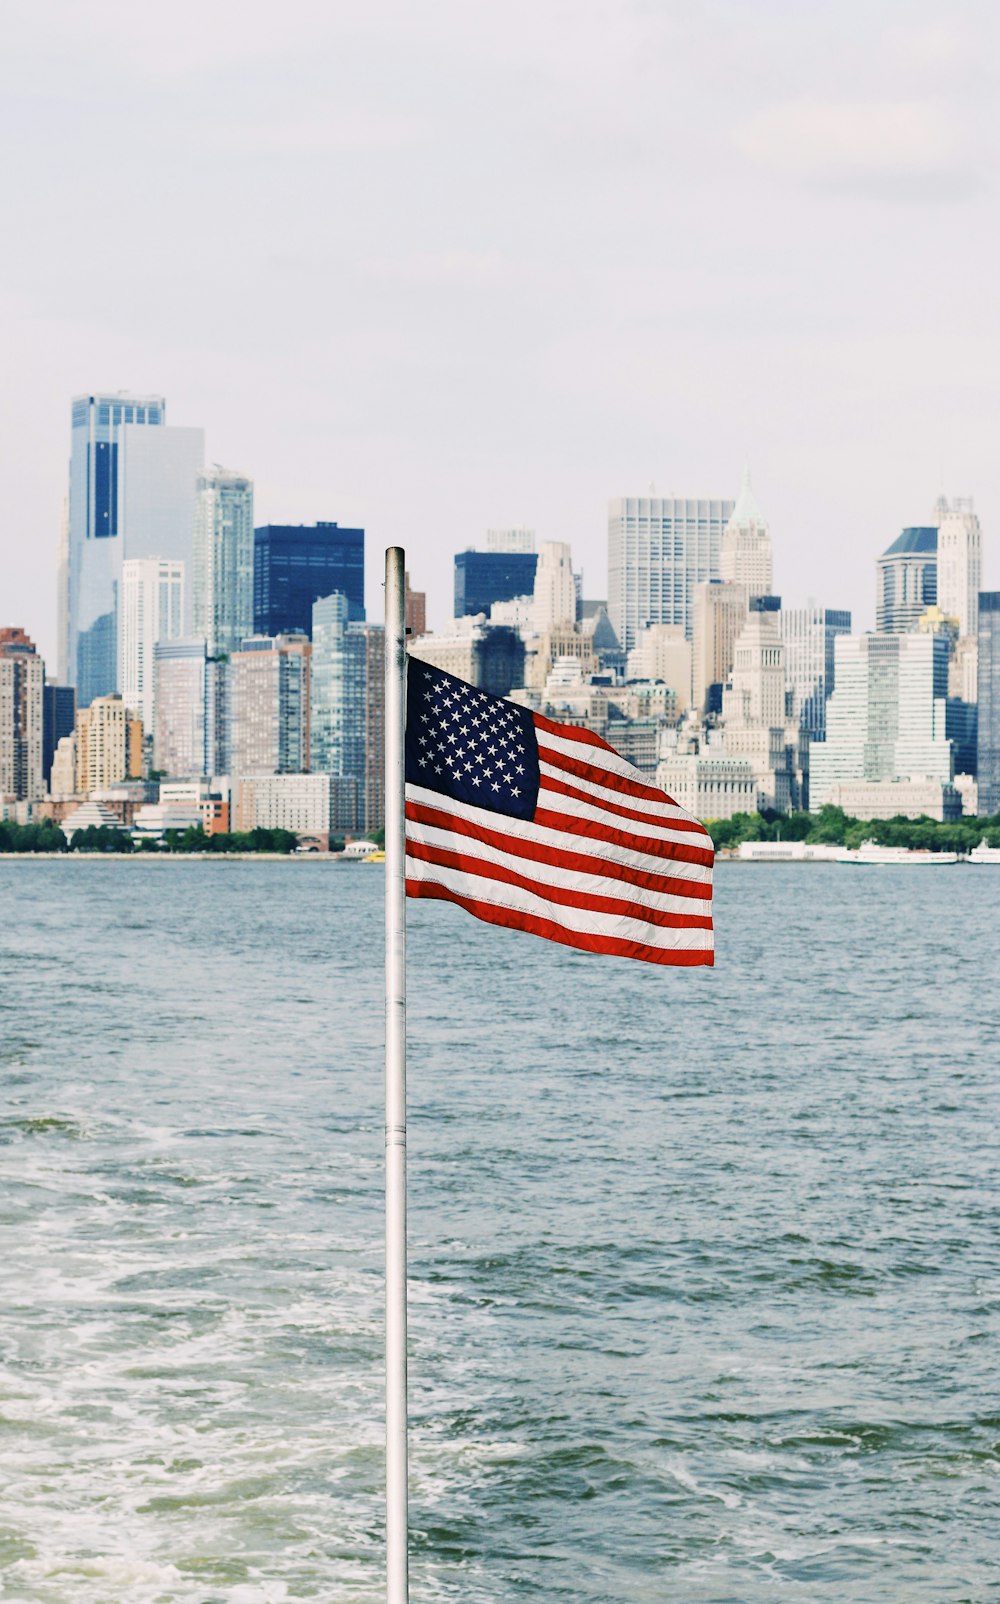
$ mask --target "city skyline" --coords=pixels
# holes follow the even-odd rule
[[[208,16],[181,0],[166,23],[105,4],[45,13],[14,0],[5,28],[9,131],[21,154],[5,185],[10,243],[0,277],[0,324],[17,386],[4,416],[4,603],[55,663],[54,567],[65,476],[64,398],[98,385],[167,395],[173,424],[204,429],[213,455],[253,476],[259,522],[333,518],[366,528],[372,551],[404,538],[436,628],[446,616],[451,554],[492,527],[532,526],[541,540],[571,542],[589,594],[603,595],[606,503],[617,496],[736,497],[746,461],[770,526],[784,595],[799,606],[812,594],[872,625],[871,560],[903,527],[923,525],[938,495],[973,495],[986,537],[1000,524],[1000,471],[992,450],[996,406],[984,361],[994,329],[990,61],[998,23],[985,6],[886,3],[875,17],[853,0],[828,15],[776,3],[681,14],[669,7],[480,8],[474,18],[449,0],[419,24],[398,5],[316,7],[296,0],[279,16],[223,3]],[[382,616],[374,574],[366,600],[371,618]],[[116,148],[115,186],[106,187],[106,151]],[[988,551],[982,586],[999,583]]]

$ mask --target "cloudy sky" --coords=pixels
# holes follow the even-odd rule
[[[0,324],[2,343],[0,623],[21,623],[53,654],[55,546],[68,448],[70,394],[102,387],[164,392],[171,422],[204,425],[210,458],[255,477],[257,520],[362,522],[368,531],[370,615],[380,617],[380,548],[403,542],[435,623],[450,615],[451,556],[494,524],[531,523],[541,537],[572,541],[590,595],[605,595],[607,498],[648,488],[685,495],[735,495],[746,461],[775,540],[777,587],[787,600],[852,606],[862,627],[873,625],[873,559],[903,524],[922,521],[938,493],[974,495],[985,528],[987,584],[1000,585],[1000,407],[998,403],[997,8],[969,0],[842,0],[826,7],[787,0],[428,0],[420,7],[393,0],[175,0],[158,8],[124,0],[5,0],[0,17],[3,140]]]

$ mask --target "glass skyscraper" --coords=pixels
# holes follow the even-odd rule
[[[232,654],[253,631],[254,528],[253,523],[253,483],[246,476],[215,466],[197,476],[195,499],[193,590],[194,633],[207,641],[209,655]]]
[[[336,522],[319,522],[313,526],[290,526],[268,525],[255,529],[254,552],[253,626],[255,634],[312,633],[312,604],[322,597],[341,591],[348,600],[352,620],[364,620],[364,529],[340,527]]]
[[[350,619],[348,599],[340,592],[318,600],[313,608],[310,750],[310,769],[340,777],[354,777],[358,780],[359,822],[367,831],[384,825],[384,627]]]
[[[513,600],[516,596],[533,596],[538,557],[533,551],[500,550],[484,552],[469,550],[456,554],[454,560],[454,615],[456,619],[483,613],[489,618],[493,603]]]
[[[72,401],[69,491],[69,540],[66,593],[68,677],[76,687],[79,707],[119,688],[117,606],[123,559],[141,557],[175,558],[190,564],[192,552],[195,477],[203,462],[204,443],[201,429],[166,427],[164,397],[121,393],[78,396]]]
[[[900,535],[877,560],[877,586],[876,629],[879,634],[908,633],[914,631],[923,612],[937,601],[938,526],[917,526],[903,529]]]

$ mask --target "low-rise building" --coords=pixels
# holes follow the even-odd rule
[[[351,832],[359,828],[359,779],[355,776],[337,776],[324,773],[302,774],[261,774],[242,776],[235,782],[234,827],[237,831],[248,831],[255,828],[284,829],[300,835],[311,835]]]
[[[856,779],[829,784],[825,789],[824,804],[841,808],[848,816],[861,820],[891,819],[901,816],[910,818],[927,817],[941,821],[953,821],[962,817],[962,798],[953,783],[932,779],[883,780]]]

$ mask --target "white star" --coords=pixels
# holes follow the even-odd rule
[[[491,746],[487,749],[490,756],[495,756],[497,752],[496,745]]]
[[[516,769],[517,775],[523,775],[524,769],[522,765],[517,765]]]
[[[512,796],[517,797],[521,794],[519,788],[513,786],[512,791]]]
[[[421,756],[419,759],[420,766],[427,766],[429,759],[425,756]]]
[[[480,776],[473,775],[471,783],[476,786],[480,785],[481,781]]]
[[[434,765],[435,773],[439,775],[443,772],[441,765]]]
[[[492,786],[492,790],[498,792],[500,788],[498,782],[493,782]]]

